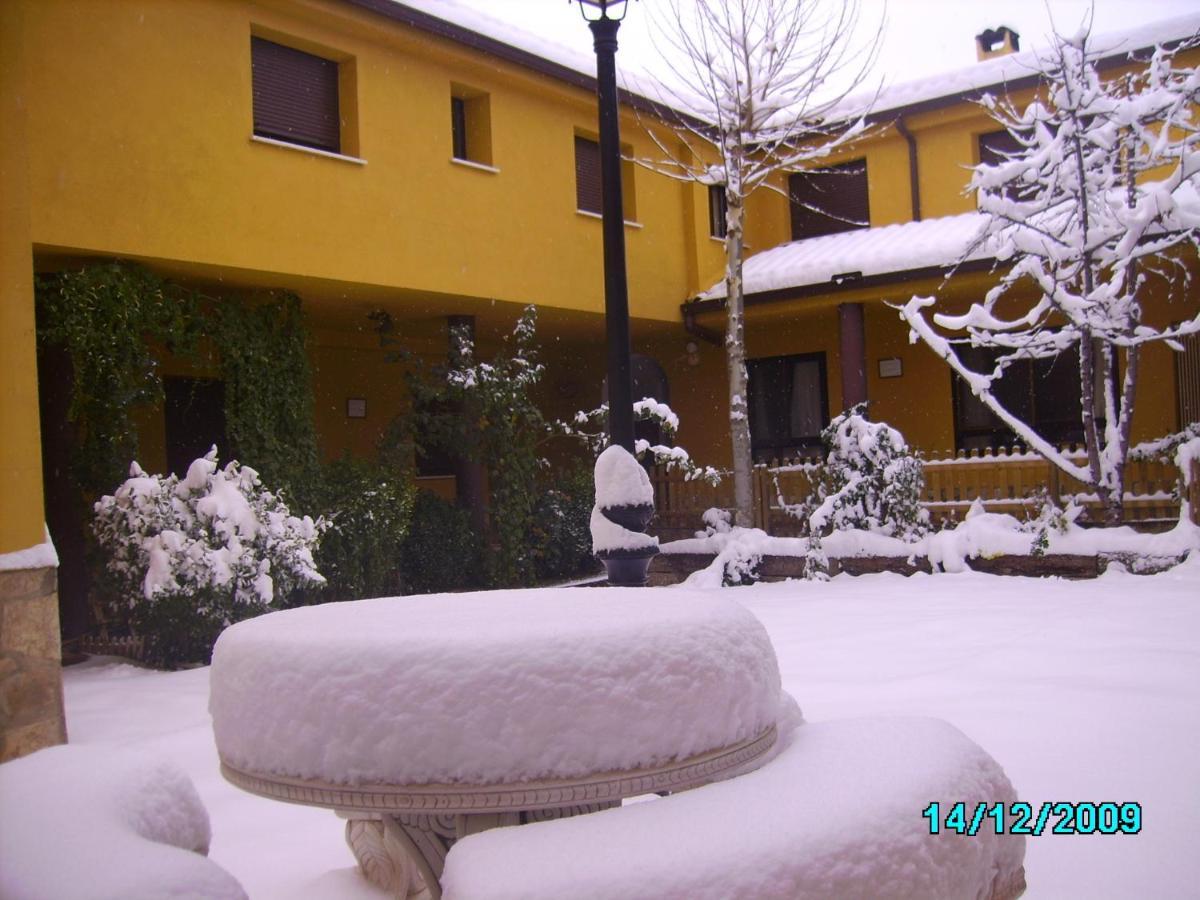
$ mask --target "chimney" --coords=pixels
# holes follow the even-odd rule
[[[978,62],[1020,51],[1019,40],[1019,34],[1006,26],[1000,26],[994,29],[986,29],[975,36]]]

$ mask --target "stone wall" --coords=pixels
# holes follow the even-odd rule
[[[63,698],[56,567],[0,570],[0,763],[48,746],[66,742],[66,733]]]

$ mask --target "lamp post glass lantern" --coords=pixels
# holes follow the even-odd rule
[[[628,0],[578,0],[582,15],[589,22],[607,18],[611,20],[619,21],[624,18],[628,5]]]
[[[630,355],[630,339],[621,176],[621,163],[615,59],[618,27],[628,8],[628,0],[578,0],[581,12],[593,34],[597,65],[597,89],[599,122],[605,303],[609,407],[608,416],[610,445],[619,445],[630,453],[634,452],[633,406]],[[653,549],[600,551],[608,571],[610,584],[645,584],[649,560],[657,551]],[[604,517],[630,531],[643,531],[654,513],[651,503],[635,509],[599,509]]]

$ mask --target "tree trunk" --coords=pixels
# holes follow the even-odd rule
[[[735,524],[744,527],[753,527],[752,457],[748,415],[748,379],[745,360],[744,321],[744,298],[742,276],[744,209],[741,196],[728,196],[726,251],[727,322],[726,349],[729,386],[729,408],[734,484]]]
[[[1095,415],[1095,388],[1097,369],[1097,357],[1095,345],[1090,333],[1085,331],[1081,336],[1080,344],[1081,413],[1091,486],[1095,489],[1102,504],[1106,509],[1109,507],[1111,491],[1103,476],[1100,455],[1100,442]]]

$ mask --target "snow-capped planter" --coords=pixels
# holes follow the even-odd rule
[[[0,765],[0,897],[27,900],[188,897],[200,900],[243,900],[247,895],[232,875],[207,858],[211,832],[208,815],[189,777],[174,764],[145,754],[97,746],[73,745],[50,748]]]
[[[604,450],[598,458],[595,467],[596,498],[590,522],[594,553],[605,563],[610,584],[621,586],[638,586],[646,584],[649,561],[658,551],[658,539],[643,532],[654,514],[653,487],[645,470],[633,455],[617,444]]]
[[[445,900],[531,900],[566,897],[590,900],[617,897],[662,900],[751,900],[837,900],[868,897],[883,900],[1011,900],[1024,892],[1024,837],[981,826],[973,837],[942,827],[934,835],[922,811],[939,801],[943,816],[959,801],[970,814],[981,804],[1008,809],[1017,794],[997,762],[954,727],[941,720],[899,717],[808,723],[794,730],[777,758],[753,773],[678,795],[585,816],[495,830],[467,837],[450,850],[442,882]]]

